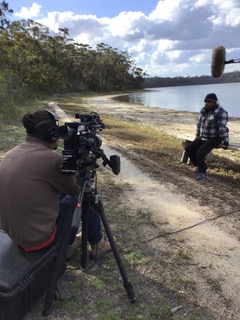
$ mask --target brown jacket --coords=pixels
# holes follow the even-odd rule
[[[58,214],[59,210],[59,193],[64,192],[73,195],[78,193],[78,186],[74,175],[62,175],[60,167],[62,162],[62,157],[56,152],[51,149],[49,143],[32,137],[27,136],[26,141],[8,152],[0,164],[0,225],[2,229],[8,233],[12,240],[21,246],[26,247],[31,247],[41,244],[49,238],[53,232]]]

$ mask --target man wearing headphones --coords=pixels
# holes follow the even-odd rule
[[[8,152],[0,164],[0,226],[11,238],[16,243],[26,251],[28,252],[40,250],[45,250],[58,241],[64,226],[66,216],[71,205],[74,195],[78,195],[80,190],[74,175],[62,175],[61,170],[62,158],[60,154],[55,151],[58,146],[57,128],[59,127],[57,116],[53,112],[46,110],[39,110],[34,113],[29,113],[24,115],[22,121],[27,133],[27,136],[25,141]],[[111,247],[109,241],[102,235],[99,217],[97,213],[89,225],[92,229],[89,233],[89,242],[91,246],[91,253],[94,258],[98,258],[105,253],[111,251]],[[81,244],[81,238],[77,237],[75,233],[72,233],[69,245],[67,257],[70,259],[74,252]]]

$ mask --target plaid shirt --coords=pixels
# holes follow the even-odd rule
[[[229,142],[229,134],[228,136],[229,129],[227,128],[228,116],[228,112],[223,109],[220,105],[218,105],[212,110],[208,111],[204,108],[201,109],[197,124],[196,132],[196,136],[204,140],[206,140],[212,138],[219,138],[219,142],[228,144]]]

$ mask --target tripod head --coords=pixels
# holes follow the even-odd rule
[[[62,174],[74,174],[77,172],[80,174],[84,174],[90,170],[94,170],[98,167],[97,163],[97,159],[102,158],[104,166],[108,165],[112,170],[115,175],[118,175],[120,171],[120,157],[116,155],[111,155],[109,160],[101,148],[102,142],[97,133],[103,130],[105,126],[97,113],[94,112],[89,114],[76,114],[74,118],[81,119],[77,122],[66,122],[65,125],[59,127],[57,131],[57,136],[64,141],[64,149],[62,152],[63,161],[62,168]]]

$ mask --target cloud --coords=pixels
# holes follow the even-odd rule
[[[22,19],[30,19],[38,16],[40,12],[42,6],[34,2],[30,8],[22,7],[20,11],[21,12],[17,12],[14,14],[16,17],[20,17]]]
[[[94,15],[78,15],[71,12],[48,12],[48,17],[37,21],[48,26],[52,30],[58,33],[58,28],[66,27],[69,29],[70,37],[79,42],[88,44],[94,48],[98,43],[102,42],[120,50],[127,50],[136,61],[138,65],[152,76],[181,76],[210,74],[210,66],[212,50],[216,45],[224,45],[231,56],[238,52],[240,46],[237,41],[240,31],[240,2],[236,0],[160,0],[154,11],[147,15],[142,12],[123,12],[112,18],[99,18]],[[35,13],[39,12],[40,6],[35,5]],[[228,68],[238,69],[236,64]]]

